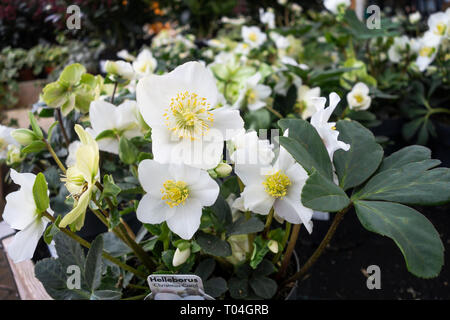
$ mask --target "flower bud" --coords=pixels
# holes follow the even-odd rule
[[[220,163],[214,170],[219,178],[223,178],[229,176],[232,170],[232,168],[229,164],[225,163]]]
[[[105,64],[105,71],[110,74],[116,75],[123,78],[128,80],[132,80],[135,76],[133,68],[131,64],[127,62],[123,61],[112,61],[108,60]]]
[[[274,240],[270,240],[267,245],[270,251],[276,254],[278,253],[279,249],[278,242]]]
[[[177,248],[174,254],[172,264],[175,267],[179,266],[186,262],[189,257],[191,253],[191,249],[190,248],[184,249],[186,250],[181,250],[178,248]]]
[[[14,164],[22,162],[25,157],[25,155],[22,155],[19,147],[15,145],[11,144],[12,145],[8,145],[6,163],[9,167],[10,166]]]
[[[12,132],[11,131],[11,136],[20,144],[24,146],[30,145],[33,141],[37,140],[37,136],[34,133],[34,132],[28,129],[17,129]]]

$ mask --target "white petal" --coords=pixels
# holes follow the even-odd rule
[[[235,167],[235,172],[245,185],[260,184],[264,181],[263,168],[262,166],[254,164],[236,164]]]
[[[228,140],[231,139],[239,133],[244,127],[244,121],[240,115],[239,110],[232,110],[228,107],[222,107],[212,110],[211,112],[213,115],[214,120],[213,124],[213,128],[221,131],[224,140]]]
[[[154,160],[150,159],[145,159],[139,163],[138,170],[138,175],[140,183],[145,191],[155,197],[161,195],[161,190],[164,182],[173,178],[169,171],[169,164],[162,164]]]
[[[189,190],[190,192],[189,196],[199,200],[202,206],[210,206],[214,204],[218,196],[220,189],[216,181],[213,180],[206,171],[201,171],[199,176],[197,182],[189,186]]]
[[[255,184],[245,187],[241,195],[244,201],[244,207],[247,209],[259,214],[266,215],[268,214],[274,203],[275,199],[268,194],[264,189],[264,187],[261,182],[261,184]]]
[[[22,189],[23,188],[28,190],[32,190],[35,180],[36,176],[34,174],[30,173],[18,173],[16,170],[12,169],[10,171],[11,180],[12,179],[14,183],[20,185]]]
[[[312,231],[312,225],[310,222],[313,214],[313,210],[305,207],[300,203],[300,200],[294,201],[290,197],[286,197],[282,199],[277,199],[274,205],[274,208],[277,214],[289,222],[295,224],[303,223],[310,234]]]
[[[200,222],[202,213],[202,207],[200,203],[197,199],[188,199],[184,204],[176,207],[176,213],[172,217],[167,220],[167,224],[171,231],[175,233],[183,239],[187,240],[191,239],[200,226]]]
[[[117,110],[116,106],[112,104],[102,100],[98,100],[91,102],[89,113],[90,121],[92,127],[98,134],[105,130],[108,130],[116,128],[117,114]]]
[[[24,229],[16,234],[7,249],[8,255],[12,258],[15,263],[22,261],[27,260],[32,258],[38,242],[44,231],[47,224],[48,223],[41,220],[36,220]]]
[[[6,205],[4,209],[3,215],[3,219],[9,224],[11,228],[21,230],[28,226],[36,217],[36,206],[33,199],[33,195],[31,191],[21,189],[21,190],[11,193],[6,196]]]
[[[157,198],[154,196],[147,194],[142,197],[139,203],[136,213],[138,220],[144,223],[155,224],[161,223],[165,221],[174,215],[176,211],[175,208],[170,208],[161,198]]]
[[[104,138],[97,141],[97,142],[99,149],[100,150],[114,154],[119,154],[119,142],[117,139],[109,138]]]

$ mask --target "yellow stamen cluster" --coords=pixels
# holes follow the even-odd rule
[[[161,189],[162,197],[161,199],[164,200],[167,205],[172,208],[176,206],[184,204],[189,195],[189,190],[186,183],[182,181],[168,180],[162,184],[164,188]]]
[[[419,55],[423,57],[428,57],[432,55],[434,51],[434,48],[430,47],[424,47],[419,50]]]
[[[200,97],[197,94],[186,91],[177,94],[176,97],[172,98],[169,107],[163,115],[166,121],[166,124],[170,130],[175,132],[180,138],[189,138],[193,140],[202,136],[208,131],[213,121],[213,114],[208,111],[210,106],[206,100],[206,98]]]
[[[358,103],[362,103],[364,99],[362,95],[360,94],[355,94],[354,97],[357,102]]]
[[[287,193],[288,188],[291,184],[291,182],[289,178],[284,174],[280,171],[278,171],[274,174],[270,175],[267,176],[265,181],[263,183],[266,192],[270,195],[275,198],[280,198],[284,197]]]
[[[444,23],[440,22],[442,23],[438,23],[436,27],[436,31],[435,34],[440,35],[444,35],[447,27]]]
[[[248,37],[250,41],[254,42],[257,41],[257,36],[255,32],[250,32],[252,33],[249,33]]]
[[[247,93],[247,100],[248,104],[252,104],[256,102],[256,94],[254,90],[252,89],[250,89]]]

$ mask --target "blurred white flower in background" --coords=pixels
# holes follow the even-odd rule
[[[416,11],[416,12],[409,14],[408,18],[410,23],[413,24],[414,24],[420,21],[421,17],[422,17],[419,11]]]
[[[410,41],[410,39],[405,35],[399,37],[395,37],[393,43],[390,47],[388,51],[388,56],[390,61],[395,63],[399,63],[407,52]]]
[[[262,77],[260,73],[256,73],[256,74],[246,80],[243,88],[240,92],[236,105],[238,107],[246,106],[249,110],[254,111],[260,109],[266,105],[266,100],[271,94],[271,89],[268,85],[258,84]]]
[[[250,45],[251,48],[255,48],[259,47],[266,41],[267,37],[265,33],[261,31],[258,27],[254,26],[249,27],[245,26],[243,26],[241,32],[243,40]]]
[[[371,98],[369,95],[369,87],[365,84],[361,82],[357,82],[354,86],[351,91],[347,94],[347,102],[349,106],[350,109],[355,110],[367,110],[370,106],[371,102]]]
[[[5,159],[7,158],[8,150],[8,146],[11,145],[18,145],[18,143],[11,135],[11,133],[15,130],[12,128],[10,128],[6,126],[0,125],[0,161],[1,159]]]
[[[155,70],[157,66],[157,61],[153,56],[150,50],[146,49],[143,49],[134,61],[132,65],[134,70],[136,74],[136,78],[140,79],[141,78],[148,75],[152,74]]]
[[[314,103],[314,98],[320,97],[320,93],[321,89],[318,87],[311,88],[305,85],[301,85],[297,91],[297,101],[295,107],[299,109],[302,119],[308,119],[317,111],[315,101]]]
[[[330,11],[334,14],[338,14],[340,10],[348,8],[351,4],[351,0],[324,0],[324,5],[326,9]]]
[[[263,8],[259,8],[259,14],[261,23],[265,25],[270,29],[274,29],[275,27],[275,15],[272,8],[268,8],[266,12]]]

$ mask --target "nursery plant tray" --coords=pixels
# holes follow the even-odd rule
[[[14,278],[18,291],[21,300],[53,300],[48,294],[39,280],[35,277],[34,270],[34,264],[31,260],[27,260],[17,263],[15,263],[5,254],[7,256],[8,262]],[[1,244],[5,251],[5,253],[8,246],[13,240],[13,235],[3,239]]]

